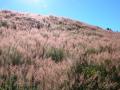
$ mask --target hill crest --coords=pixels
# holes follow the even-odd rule
[[[69,30],[78,30],[82,28],[93,30],[103,30],[103,29],[97,26],[90,25],[82,22],[66,18],[62,17],[58,17],[50,15],[42,15],[27,13],[20,13],[13,11],[4,10],[0,11],[0,21],[7,24],[4,26],[11,29],[25,30],[29,30],[33,28],[41,29],[44,28],[54,29]]]

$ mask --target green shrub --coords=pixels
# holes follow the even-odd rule
[[[113,30],[110,28],[106,28],[106,30],[111,31]]]
[[[74,81],[75,81],[71,89],[72,90],[118,90],[120,88],[120,84],[118,83],[120,83],[119,70],[118,72],[116,66],[112,65],[112,62],[111,64],[105,61],[104,63],[103,61],[103,63],[99,65],[100,64],[97,64],[93,63],[95,64],[89,63],[89,64],[85,62],[86,63],[77,63],[76,65],[74,74],[73,74],[75,77]],[[82,79],[80,78],[81,76],[82,74]]]
[[[60,62],[59,61],[63,60],[64,56],[65,57],[63,49],[59,48],[51,48],[47,51],[46,56],[47,58],[52,57],[50,58],[56,62]]]
[[[94,75],[99,73],[100,75],[105,76],[106,76],[107,72],[104,66],[100,65],[88,64],[77,64],[76,68],[75,69],[75,73],[79,74],[82,73],[83,74],[87,77],[89,77],[94,76]]]
[[[97,67],[95,66],[90,65],[92,66],[87,66],[83,68],[83,73],[87,76],[89,77],[96,74],[98,71]]]

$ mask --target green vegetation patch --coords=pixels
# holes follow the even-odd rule
[[[46,53],[46,57],[49,58],[50,58],[56,62],[62,61],[65,56],[64,50],[61,48],[57,48],[51,47],[53,48],[49,48]]]

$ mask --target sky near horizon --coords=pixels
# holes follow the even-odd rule
[[[26,12],[49,15],[62,16],[77,20],[90,24],[98,26],[105,28],[109,27],[115,31],[120,31],[120,0],[0,0],[0,9],[3,10],[5,9],[10,10],[21,12]]]

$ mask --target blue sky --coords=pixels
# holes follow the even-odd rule
[[[40,14],[62,16],[70,18],[84,22],[94,25],[99,26],[105,28],[110,27],[108,28],[112,28],[115,31],[120,31],[120,0],[0,0],[0,9],[5,9],[18,11],[23,12],[37,13]]]

